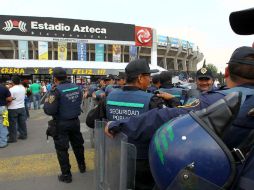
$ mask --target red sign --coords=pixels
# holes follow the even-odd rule
[[[135,40],[136,46],[147,46],[151,47],[152,45],[152,29],[150,28],[145,27],[135,26]]]

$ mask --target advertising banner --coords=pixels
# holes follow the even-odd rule
[[[86,51],[87,53],[87,48],[86,43],[77,43],[77,48],[78,56],[78,60],[85,61],[87,60]]]
[[[112,44],[112,41],[117,41],[113,44],[122,44],[135,45],[135,25],[116,23],[104,22],[85,20],[68,19],[62,18],[40,17],[19,16],[9,15],[0,15],[0,38],[3,39],[28,40],[41,41],[56,41],[77,42],[82,41],[88,43],[95,43]]]
[[[113,58],[113,62],[121,62],[121,45],[112,45]]]
[[[28,55],[28,41],[20,41],[22,40],[18,41],[18,45],[19,55],[19,59],[28,59],[29,58]]]
[[[179,46],[179,39],[175,38],[170,38],[171,47],[173,47],[178,48]]]
[[[133,45],[129,46],[129,57],[130,55],[129,61],[132,61],[136,59],[137,57],[137,47]]]
[[[151,47],[152,45],[152,29],[147,27],[135,26],[135,45],[138,46],[146,46]]]
[[[157,37],[158,41],[158,45],[161,46],[165,46],[165,48],[168,44],[168,38],[169,37],[165,36],[158,35],[158,39]]]
[[[185,40],[183,40],[181,41],[183,49],[187,49],[188,47],[188,42]]]
[[[65,42],[58,42],[58,60],[67,60],[67,43]]]
[[[38,55],[39,53],[38,57],[39,55],[39,60],[48,60],[48,42],[39,41],[38,44]]]
[[[95,44],[95,61],[104,61],[104,44]]]

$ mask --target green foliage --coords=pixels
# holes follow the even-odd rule
[[[218,72],[218,70],[216,66],[212,64],[209,64],[205,67],[209,69],[210,69],[214,76],[216,76]]]

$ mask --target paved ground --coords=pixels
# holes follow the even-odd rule
[[[73,153],[70,148],[70,158],[72,167],[73,181],[71,184],[60,183],[57,179],[57,174],[60,172],[56,156],[52,139],[47,142],[45,133],[47,125],[47,122],[50,118],[44,114],[42,110],[31,110],[31,116],[27,123],[28,125],[28,140],[20,140],[16,143],[12,143],[7,147],[0,150],[0,190],[58,190],[73,189],[77,190],[94,189],[93,175],[94,165],[93,158],[94,160],[94,151],[91,147],[90,138],[91,131],[83,123],[81,126],[82,133],[85,139],[85,145],[86,149],[85,154],[88,171],[83,174],[79,174]]]

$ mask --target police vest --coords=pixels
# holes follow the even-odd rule
[[[185,98],[186,100],[186,95],[187,91],[185,89],[181,88],[178,88],[175,87],[171,88],[161,88],[158,90],[164,92],[169,93],[178,99],[179,99],[179,100],[183,105]]]
[[[111,121],[119,120],[133,116],[139,115],[149,110],[149,106],[150,100],[153,95],[154,94],[144,92],[144,91],[139,90],[135,91],[124,91],[121,89],[113,91],[108,95],[106,103],[106,109],[107,119]]]
[[[80,115],[81,109],[82,94],[78,86],[74,84],[70,83],[64,83],[57,86],[57,89],[59,93],[59,104],[58,113],[56,117],[58,119],[65,120],[77,118]]]

